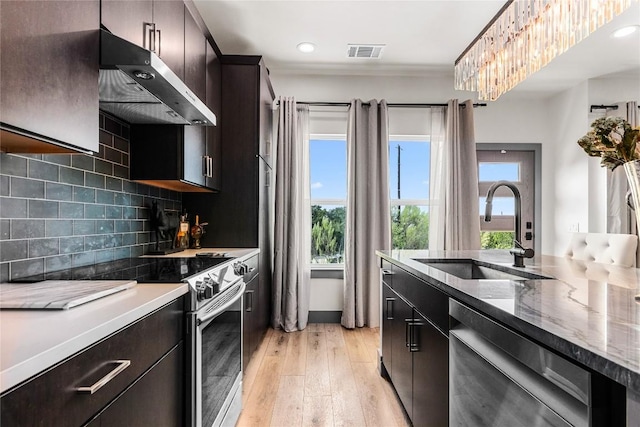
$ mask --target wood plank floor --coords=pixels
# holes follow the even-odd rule
[[[377,364],[377,350],[380,338],[378,328],[344,329],[338,324],[309,324],[304,331],[289,333],[270,329],[245,370],[243,388],[243,409],[237,427],[262,426],[284,427],[311,426],[378,427],[403,427],[409,424],[391,385],[379,375]]]

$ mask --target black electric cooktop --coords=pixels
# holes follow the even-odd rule
[[[195,274],[232,259],[227,257],[196,257],[164,258],[129,258],[113,261],[41,274],[12,280],[12,282],[26,282],[31,283],[46,280],[136,280],[140,283],[178,283]]]

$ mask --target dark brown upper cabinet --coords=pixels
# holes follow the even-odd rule
[[[184,48],[185,38],[184,15],[184,5],[182,0],[163,0],[161,1],[155,1],[153,5],[153,23],[155,24],[156,38],[156,44],[154,52],[159,56],[176,75],[182,79],[184,78]]]
[[[99,0],[73,1],[2,1],[0,19],[0,64],[0,150],[10,152],[47,153],[80,151],[98,152],[98,93],[100,4]]]
[[[206,56],[207,44],[205,36],[194,18],[185,5],[184,14],[184,82],[194,93],[199,99],[204,100],[206,96],[206,64],[207,60]]]
[[[207,42],[206,47],[206,105],[216,116],[221,121],[221,68],[220,59],[211,44]],[[206,126],[206,148],[205,152],[210,165],[209,173],[205,178],[205,187],[219,190],[221,187],[221,126]]]
[[[149,185],[182,192],[209,192],[212,190],[205,187],[206,179],[210,166],[206,159],[205,128],[200,126],[158,125],[132,125],[130,133],[130,180],[141,182]]]
[[[102,0],[102,25],[114,34],[139,46],[156,53],[175,74],[182,79],[184,78],[184,4],[182,0],[134,0]]]
[[[149,26],[153,21],[153,0],[147,0],[129,1],[127,0],[101,0],[101,15],[102,25],[114,34],[139,46],[148,49],[151,35]]]

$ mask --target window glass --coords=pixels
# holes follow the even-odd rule
[[[430,143],[426,137],[405,138],[401,137],[391,137],[389,144],[389,174],[391,209],[392,241],[392,249],[428,249],[429,228],[430,164]]]
[[[346,200],[347,187],[346,164],[346,142],[344,139],[340,140],[326,139],[312,139],[310,142],[310,171],[311,199],[335,199]]]
[[[309,147],[310,151],[310,156],[311,216],[311,261],[313,265],[328,264],[344,264],[344,229],[346,217],[347,180],[346,137],[342,137],[321,138],[311,138]]]
[[[405,199],[412,199],[429,200],[430,161],[430,143],[425,141],[412,141],[390,140],[389,145],[389,176],[390,196],[392,200]]]
[[[481,249],[511,249],[513,246],[513,242],[515,233],[512,231],[481,231],[480,235],[481,245]]]
[[[428,206],[409,205],[409,206],[391,206],[392,228],[392,243],[394,249],[424,249],[428,248],[429,238],[429,213]]]
[[[511,216],[515,215],[515,201],[514,197],[494,197],[492,203],[492,216]],[[479,207],[480,215],[484,217],[486,206],[486,197],[482,195],[479,199]]]
[[[479,182],[492,182],[500,180],[505,180],[513,182],[520,182],[520,167],[519,163],[501,163],[481,162],[478,164]]]
[[[311,246],[312,256],[311,260],[312,264],[340,264],[344,263],[344,233],[346,214],[346,209],[344,205],[314,205],[312,207],[312,233]]]

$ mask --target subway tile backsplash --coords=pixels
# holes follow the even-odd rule
[[[150,227],[150,208],[154,199],[166,212],[180,212],[182,203],[180,193],[129,181],[129,126],[100,112],[100,151],[94,156],[79,154],[12,154],[0,153],[0,280],[5,281],[35,274],[141,255],[155,246],[155,236]],[[166,246],[171,242],[161,242]]]

